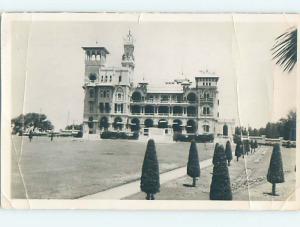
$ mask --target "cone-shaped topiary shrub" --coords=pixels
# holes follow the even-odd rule
[[[142,169],[141,183],[140,184],[141,191],[145,192],[147,195],[146,199],[149,200],[155,200],[154,196],[158,191],[159,193],[160,185],[159,170],[159,166],[157,158],[155,145],[154,140],[150,139],[148,142],[145,155],[143,164]]]
[[[232,159],[232,151],[230,141],[227,141],[226,144],[225,152],[226,158],[228,162],[228,166],[230,166],[230,162]]]
[[[192,140],[189,151],[189,154],[187,166],[187,175],[193,178],[193,187],[197,186],[196,185],[196,178],[199,177],[200,177],[200,166],[199,161],[197,148],[196,144],[194,140]]]
[[[236,145],[235,151],[235,155],[237,158],[237,162],[239,158],[243,153],[242,144],[242,142],[241,141],[238,141]]]
[[[213,168],[213,172],[212,181],[210,187],[210,200],[232,200],[232,196],[230,180],[228,168],[224,148],[221,144],[217,150],[215,163]]]
[[[282,161],[281,153],[279,144],[275,144],[273,148],[272,154],[271,156],[270,163],[267,175],[267,181],[271,183],[272,183],[272,195],[276,195],[276,183],[283,183],[284,181],[284,175]]]
[[[215,161],[216,157],[217,149],[219,145],[217,142],[215,145],[214,152],[213,156],[212,163],[215,164]]]

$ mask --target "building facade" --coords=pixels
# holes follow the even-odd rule
[[[106,59],[109,52],[105,47],[83,47],[85,54],[85,75],[83,88],[85,93],[84,104],[84,114],[83,131],[84,135],[91,134],[99,135],[103,130],[114,131],[135,131],[146,132],[145,129],[158,128],[163,129],[163,133],[170,134],[175,132],[205,134],[232,134],[234,129],[234,120],[223,120],[219,119],[219,110],[218,83],[219,77],[206,71],[202,72],[191,81],[188,79],[180,79],[170,82],[166,82],[162,88],[156,88],[143,81],[135,85],[133,82],[135,65],[134,52],[134,39],[130,32],[124,39],[124,50],[120,67],[110,67],[106,66]]]

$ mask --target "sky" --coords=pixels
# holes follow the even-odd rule
[[[84,53],[81,47],[98,45],[106,47],[110,53],[107,57],[107,66],[120,66],[123,52],[123,38],[130,29],[135,39],[135,48],[134,53],[136,66],[134,78],[136,82],[144,78],[150,83],[157,86],[174,79],[185,77],[192,79],[198,75],[200,70],[207,70],[216,73],[219,77],[220,119],[235,119],[237,125],[256,127],[261,127],[270,121],[275,121],[286,115],[290,109],[296,109],[296,69],[290,73],[284,73],[281,68],[275,65],[270,50],[276,37],[295,24],[286,16],[271,17],[267,20],[255,16],[234,18],[228,15],[222,19],[216,16],[208,19],[191,18],[184,16],[171,19],[158,16],[152,20],[148,18],[141,19],[134,16],[124,19],[122,15],[109,20],[101,18],[71,18],[40,20],[13,20],[11,26],[11,67],[12,97],[12,118],[22,113],[35,112],[46,114],[57,130],[73,122],[77,124],[81,123],[83,119],[83,105],[84,91],[82,87],[84,79]]]

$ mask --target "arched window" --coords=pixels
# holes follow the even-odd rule
[[[210,128],[209,125],[203,125],[203,131],[206,133],[208,133]]]
[[[122,88],[119,87],[116,91],[116,100],[119,101],[123,101],[124,97],[124,93]]]
[[[195,133],[196,131],[196,122],[193,120],[188,120],[187,122],[186,129],[187,133]]]
[[[109,125],[107,117],[103,117],[100,119],[99,128],[102,129],[107,130]]]
[[[228,126],[225,124],[223,127],[223,134],[224,136],[228,136]]]
[[[203,111],[202,111],[204,115],[209,115],[210,113],[210,107],[205,106],[204,108],[203,106]]]
[[[209,98],[209,93],[207,92],[204,93],[204,98],[207,99]]]
[[[196,103],[197,102],[197,98],[195,93],[189,93],[187,96],[187,101],[190,103]]]
[[[134,93],[133,91],[132,98],[133,102],[140,102],[142,100],[142,96],[140,92],[139,91],[135,91]]]

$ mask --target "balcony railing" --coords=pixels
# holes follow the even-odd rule
[[[159,116],[168,116],[170,114],[168,113],[158,113]]]
[[[195,102],[184,101],[180,100],[181,101],[175,100],[139,100],[141,101],[134,100],[136,101],[131,100],[130,102],[136,104],[161,104],[159,103],[166,104],[197,104],[196,100]]]
[[[183,116],[183,113],[173,113],[173,116]]]
[[[144,115],[151,116],[152,116],[156,113],[144,113]]]
[[[212,102],[215,100],[212,98],[200,98],[200,102]]]

